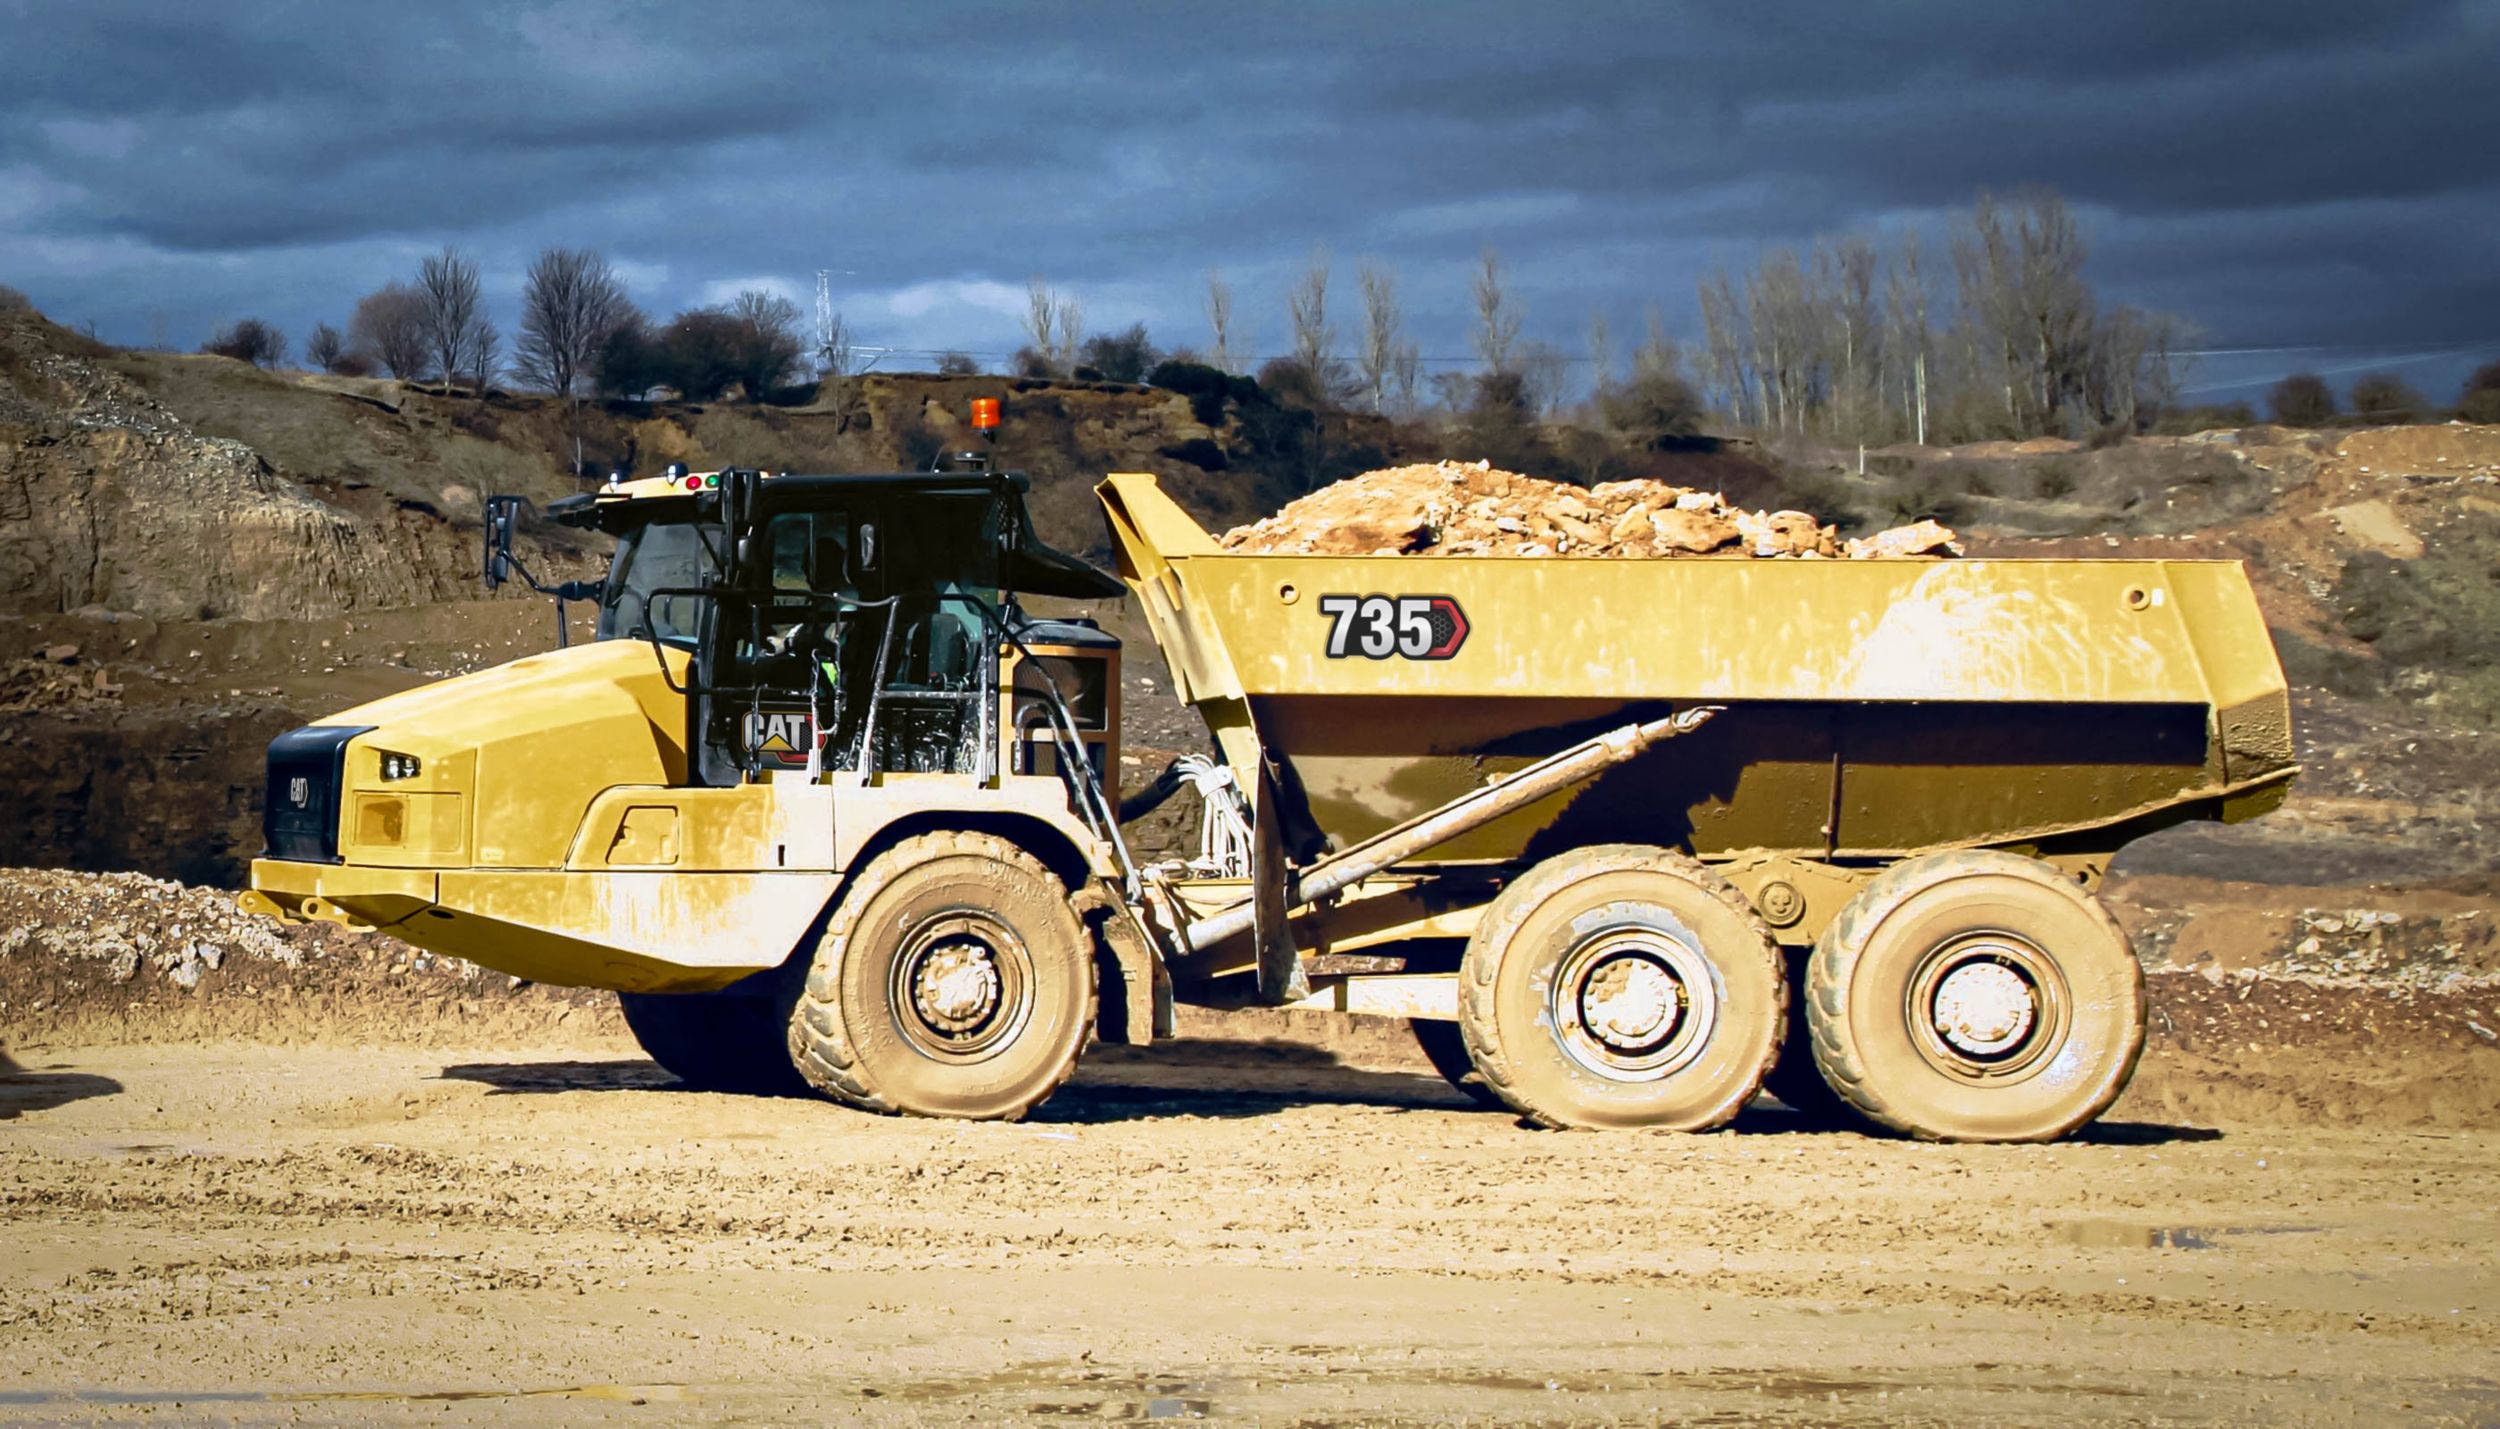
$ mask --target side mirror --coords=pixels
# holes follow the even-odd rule
[[[864,577],[874,574],[878,568],[879,557],[877,528],[873,522],[863,522],[858,525],[854,552],[858,575]]]
[[[512,546],[518,514],[523,498],[510,495],[496,495],[488,498],[485,506],[483,580],[489,591],[497,589],[510,578],[514,564]]]

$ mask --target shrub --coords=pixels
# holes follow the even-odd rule
[[[1995,495],[1995,482],[1984,473],[1976,471],[1956,472],[1948,462],[1924,465],[1907,476],[1888,483],[1879,495],[1875,515],[1882,520],[1904,524],[1931,518],[1949,525],[1965,524],[1978,510],[1973,497]]]
[[[2268,393],[2268,408],[2275,423],[2286,426],[2308,428],[2323,425],[2337,413],[2337,404],[2333,391],[2325,379],[2314,373],[2301,372],[2289,375],[2274,386]]]
[[[1598,406],[1604,421],[1628,444],[1642,450],[1665,450],[1676,441],[1700,434],[1704,406],[1688,384],[1671,374],[1652,371],[1636,375],[1629,382],[1608,389],[1599,395]]]
[[[2041,462],[2033,465],[2031,469],[2033,492],[2038,499],[2056,501],[2071,495],[2078,489],[2079,482],[2072,468],[2066,465],[2052,462]]]
[[[2427,403],[2419,391],[2392,373],[2372,373],[2359,378],[2351,388],[2351,404],[2355,414],[2377,423],[2399,424],[2417,421],[2426,413]]]
[[[2209,430],[2246,428],[2257,424],[2257,414],[2246,402],[2165,409],[2154,424],[2152,430],[2161,435],[2186,435]]]
[[[280,330],[256,318],[245,318],[221,329],[200,348],[201,352],[249,362],[256,366],[271,367],[284,360],[288,342]]]
[[[949,350],[938,359],[936,371],[941,376],[964,376],[979,375],[982,371],[981,365],[971,356],[960,351]]]
[[[1149,339],[1144,325],[1141,321],[1120,332],[1094,335],[1086,339],[1079,350],[1078,360],[1082,368],[1092,368],[1098,375],[1092,379],[1134,384],[1142,381],[1158,361],[1158,355]]]
[[[597,388],[603,395],[613,398],[637,399],[666,379],[667,361],[658,339],[645,322],[636,320],[619,325],[603,342],[592,367]]]
[[[1146,376],[1147,385],[1181,394],[1190,399],[1194,418],[1205,426],[1218,427],[1224,422],[1226,403],[1247,404],[1263,401],[1265,394],[1253,378],[1232,375],[1210,365],[1173,358],[1160,363]]]
[[[661,334],[661,381],[677,390],[685,401],[708,401],[719,397],[745,376],[748,330],[738,318],[718,310],[697,310],[678,314]]]
[[[1192,438],[1163,448],[1160,454],[1168,458],[1184,462],[1209,472],[1225,470],[1230,463],[1222,446],[1208,438]]]
[[[2500,361],[2494,361],[2479,368],[2469,376],[2460,398],[2458,416],[2465,421],[2480,423],[2500,423]]]
[[[5,284],[0,284],[0,312],[22,311],[29,312],[35,311],[34,306],[25,293],[15,287]]]

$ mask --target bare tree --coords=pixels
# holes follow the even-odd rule
[[[632,309],[621,282],[604,256],[591,250],[549,247],[534,260],[525,280],[521,336],[514,355],[514,369],[527,381],[566,399],[576,475],[584,470],[579,400],[606,342]]]
[[[1591,367],[1591,394],[1593,399],[1602,399],[1613,382],[1613,346],[1609,322],[1602,309],[1592,309],[1588,333],[1589,360]]]
[[[1411,341],[1398,348],[1391,370],[1392,413],[1400,421],[1412,421],[1417,417],[1420,407],[1419,389],[1422,366],[1420,347]]]
[[[308,364],[325,372],[337,374],[346,355],[345,341],[339,330],[324,321],[316,325],[305,341],[303,355]]]
[[[1523,310],[1507,294],[1499,251],[1487,245],[1482,251],[1473,289],[1477,316],[1476,349],[1488,372],[1501,373],[1512,371]]]
[[[497,327],[483,316],[477,316],[464,331],[460,350],[461,370],[473,381],[476,400],[481,408],[486,400],[491,384],[503,369],[502,337]]]
[[[352,313],[349,329],[349,349],[369,355],[392,377],[403,381],[420,381],[430,374],[431,355],[426,334],[423,299],[416,290],[397,281],[361,299]]]
[[[1929,377],[1934,339],[1929,316],[1929,296],[1920,265],[1920,246],[1915,229],[1904,234],[1897,258],[1888,270],[1886,281],[1886,335],[1882,345],[1900,389],[1905,425],[1914,441],[1925,444],[1929,427]]]
[[[1080,300],[1072,295],[1057,300],[1055,319],[1057,334],[1057,345],[1052,354],[1054,365],[1061,374],[1072,374],[1077,363],[1081,342],[1080,335],[1083,319],[1083,308]]]
[[[1227,373],[1236,371],[1240,364],[1240,355],[1234,343],[1233,316],[1233,291],[1218,270],[1210,269],[1207,278],[1206,308],[1212,331],[1211,359],[1214,366]]]
[[[1971,329],[1968,349],[2001,393],[2006,420],[2017,431],[2049,431],[2069,403],[2082,397],[2095,318],[2091,292],[2081,273],[2087,247],[2063,200],[2053,192],[2032,188],[2004,200],[1983,191],[1955,237],[1954,260],[1960,286],[1959,321]]]
[[[448,244],[443,250],[421,261],[417,286],[424,339],[447,388],[461,375],[472,370],[471,356],[477,345],[481,292],[477,263]]]
[[[1358,356],[1358,368],[1363,389],[1374,413],[1386,413],[1395,366],[1402,349],[1402,322],[1395,274],[1366,259],[1359,267],[1358,278],[1364,304],[1364,326]]]
[[[514,354],[514,369],[524,380],[566,398],[577,396],[608,336],[629,310],[623,285],[604,256],[592,250],[549,247],[536,256],[525,279],[521,333]]]
[[[1028,280],[1028,307],[1024,328],[1032,338],[1031,350],[1053,377],[1067,377],[1073,373],[1081,340],[1083,308],[1077,297],[1058,295],[1039,274]]]
[[[1316,251],[1302,277],[1288,293],[1288,313],[1292,336],[1292,359],[1310,375],[1321,392],[1330,391],[1334,365],[1335,334],[1325,315],[1330,272],[1329,261],[1324,250]]]
[[[838,433],[852,429],[864,405],[865,389],[860,379],[864,368],[856,348],[855,336],[838,310],[830,314],[818,354],[822,400],[832,409]],[[948,362],[962,355],[950,353],[940,364],[940,372],[949,371]]]
[[[763,290],[750,289],[740,292],[723,310],[735,324],[734,357],[736,376],[751,402],[761,402],[773,388],[782,385],[799,365],[804,348],[800,332],[801,315],[797,305],[788,298]]]
[[[1749,401],[1750,385],[1744,357],[1747,344],[1741,329],[1741,310],[1729,275],[1722,269],[1705,276],[1699,283],[1697,297],[1704,328],[1704,342],[1700,376],[1704,387],[1715,396],[1722,409],[1740,426],[1758,426],[1759,420]]]
[[[1024,324],[1025,330],[1032,340],[1031,347],[1045,363],[1054,360],[1060,346],[1057,338],[1058,304],[1045,279],[1037,274],[1028,279],[1028,306]]]
[[[1567,383],[1568,358],[1560,348],[1543,341],[1532,341],[1520,346],[1517,352],[1517,371],[1522,383],[1522,392],[1531,415],[1541,419],[1550,415],[1560,403]]]
[[[1879,402],[1875,380],[1876,314],[1875,287],[1878,259],[1873,242],[1863,235],[1844,235],[1818,244],[1813,298],[1828,312],[1826,342],[1828,392],[1825,401],[1840,435],[1863,444]]]

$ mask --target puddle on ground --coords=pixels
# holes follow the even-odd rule
[[[2058,1243],[2085,1248],[2205,1250],[2219,1249],[2223,1242],[2234,1237],[2321,1233],[2326,1227],[2315,1225],[2165,1226],[2111,1220],[2089,1219],[2047,1223],[2050,1233]]]

